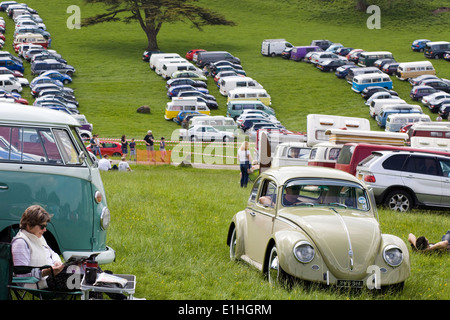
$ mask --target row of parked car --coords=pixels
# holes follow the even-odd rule
[[[175,71],[166,82],[167,96],[171,100],[167,105],[165,113],[165,120],[172,120],[181,125],[193,134],[185,132],[181,135],[184,140],[187,136],[192,140],[230,140],[230,132],[236,133],[239,128],[255,137],[257,128],[264,126],[279,130],[284,128],[275,117],[273,109],[258,100],[263,96],[267,99],[271,98],[258,82],[247,76],[238,58],[225,51],[207,51],[203,49],[194,49],[187,52],[185,58],[175,53],[154,53],[144,52],[142,59],[149,62],[150,68],[160,75],[167,79],[169,71]],[[225,120],[216,120],[212,121],[209,110],[218,108],[217,101],[208,89],[205,81],[207,76],[213,77],[220,93],[228,97],[227,109],[230,109]],[[208,121],[203,121],[201,128],[188,128],[194,126],[192,121],[194,117],[209,117]],[[220,130],[223,121],[234,123],[233,128],[227,128],[228,133]],[[253,89],[259,91],[260,96],[246,97],[244,93],[251,94]],[[192,74],[188,74],[185,69],[191,69]],[[211,129],[205,122],[213,124]],[[241,95],[239,90],[246,90]],[[198,137],[201,131],[203,138]],[[234,93],[239,96],[233,98]],[[270,105],[270,101],[263,101]]]
[[[15,28],[13,35],[12,46],[17,56],[7,51],[0,51],[0,89],[4,89],[4,93],[0,92],[0,96],[3,101],[30,104],[26,99],[21,98],[20,93],[23,87],[29,87],[34,100],[33,105],[61,111],[70,114],[78,120],[82,126],[81,134],[83,138],[91,137],[92,126],[83,115],[79,114],[77,101],[73,90],[65,85],[72,83],[72,77],[75,71],[56,50],[49,49],[51,42],[51,36],[37,11],[31,8],[26,4],[13,1],[2,1],[0,5],[0,11],[5,11],[14,22]],[[23,76],[24,62],[29,63],[31,72],[35,76],[30,82]],[[8,76],[8,81],[1,79]]]

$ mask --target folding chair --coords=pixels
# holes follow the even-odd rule
[[[62,299],[75,300],[83,295],[82,291],[76,291],[62,292],[43,289],[39,289],[38,285],[39,279],[32,277],[16,277],[12,274],[26,274],[31,272],[31,269],[36,268],[29,266],[13,266],[11,247],[11,243],[0,242],[0,300],[10,300],[14,299],[21,300],[37,299],[39,300]],[[25,284],[35,286],[35,288],[24,287]],[[39,269],[51,268],[51,266],[43,266]],[[51,276],[53,276],[53,269]]]

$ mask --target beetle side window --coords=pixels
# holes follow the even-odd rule
[[[271,207],[272,209],[275,205],[276,201],[276,193],[277,189],[276,185],[273,181],[267,180],[263,182],[263,184],[260,196],[258,200],[259,203],[266,207]]]
[[[251,191],[250,196],[248,201],[254,202],[257,196],[259,186],[262,179],[260,178],[256,180]]]

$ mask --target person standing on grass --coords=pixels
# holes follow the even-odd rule
[[[240,175],[241,177],[240,182],[240,186],[243,187],[247,187],[249,177],[248,172],[248,171],[250,167],[250,157],[251,159],[249,148],[249,143],[248,141],[244,141],[240,147],[237,154],[238,160],[240,164]]]
[[[124,134],[121,138],[121,147],[123,155],[126,157],[128,153],[128,143],[125,135]]]
[[[129,144],[130,152],[130,160],[132,160],[133,155],[134,157],[134,161],[137,161],[136,152],[136,144],[134,140],[134,138],[132,138]]]
[[[164,160],[166,156],[166,151],[165,146],[166,148],[165,139],[164,137],[161,137],[160,145],[159,147],[160,153],[160,157],[162,162],[165,162],[165,160]]]
[[[151,130],[148,130],[147,134],[144,138],[145,144],[146,144],[147,156],[147,160],[150,161],[150,153],[152,157],[152,161],[155,162],[154,142],[154,138]]]

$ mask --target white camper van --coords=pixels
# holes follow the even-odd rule
[[[230,77],[226,77],[219,80],[219,90],[222,95],[227,96],[230,91],[235,89],[238,88],[252,88],[261,89],[264,87],[255,80],[249,77],[236,76],[232,76]]]
[[[155,70],[155,67],[158,60],[162,59],[181,58],[181,57],[179,54],[175,53],[155,53],[157,54],[152,54],[149,61],[149,65],[152,70]]]

